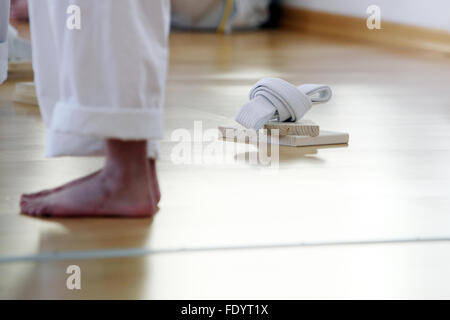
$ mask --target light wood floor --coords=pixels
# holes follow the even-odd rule
[[[100,167],[103,159],[44,159],[44,129],[37,107],[11,103],[13,80],[0,87],[0,298],[450,298],[450,87],[450,59],[438,55],[386,49],[279,31],[218,36],[213,34],[173,34],[171,38],[171,57],[166,106],[166,128],[158,170],[163,196],[155,219],[137,220],[92,219],[86,220],[35,219],[20,215],[18,205],[20,194],[58,185]],[[336,148],[280,148],[280,170],[269,173],[260,166],[234,161],[230,163],[178,165],[171,162],[171,133],[178,128],[192,129],[195,121],[203,121],[204,129],[232,124],[235,113],[246,100],[250,87],[259,79],[266,76],[281,77],[294,83],[326,83],[332,87],[335,96],[328,104],[315,107],[307,116],[328,130],[344,131],[350,134],[350,145]],[[78,264],[82,271],[82,290],[68,291],[65,286],[67,265]]]

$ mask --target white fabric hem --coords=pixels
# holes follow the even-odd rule
[[[104,156],[106,144],[104,138],[81,135],[59,132],[52,130],[47,130],[46,135],[46,142],[45,157],[52,157],[75,156],[81,157],[86,156]],[[149,158],[157,159],[159,155],[160,140],[147,140],[147,154]]]
[[[8,43],[6,42],[2,42],[4,43],[0,43],[0,84],[6,80],[7,79],[8,65]]]
[[[58,102],[55,107],[52,117],[50,128],[54,131],[76,135],[81,135],[92,136],[100,138],[114,138],[126,140],[139,140],[158,139],[162,138],[163,132],[163,112],[158,108],[137,109],[129,108],[94,107],[82,106],[75,106],[62,102]]]

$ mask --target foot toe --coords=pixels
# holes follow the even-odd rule
[[[27,204],[29,200],[29,198],[24,195],[22,195],[20,199],[20,204],[21,208]]]
[[[42,191],[34,193],[23,194],[21,197],[24,199],[31,199],[48,194],[53,191],[51,190],[42,190]]]
[[[31,198],[25,198],[21,200],[21,209],[22,213],[32,216],[35,216],[39,207],[41,206],[40,201],[37,200],[39,199]]]
[[[33,215],[36,216],[41,216],[45,206],[41,204],[39,205],[37,205],[33,210]]]
[[[30,209],[30,199],[21,199],[20,206],[20,210],[21,208],[22,213],[28,214]]]

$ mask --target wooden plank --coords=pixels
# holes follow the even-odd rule
[[[15,86],[15,90],[13,96],[13,101],[16,102],[26,104],[34,105],[38,105],[38,102],[36,94],[34,82],[18,82]]]
[[[34,76],[32,65],[31,61],[29,62],[12,62],[8,64],[8,79],[19,79],[32,80]]]
[[[273,128],[279,130],[279,136],[290,135],[295,135],[308,136],[315,137],[319,135],[320,131],[320,127],[315,122],[305,119],[295,122],[269,122],[263,126],[270,132]]]
[[[279,145],[298,147],[305,146],[320,146],[324,145],[347,144],[349,140],[349,134],[341,132],[327,131],[322,130],[319,135],[315,137],[295,135],[279,135]],[[273,142],[269,137],[265,136],[261,139],[261,138],[257,131],[249,129],[245,129],[223,126],[219,126],[219,131],[222,139],[238,142],[249,142],[251,143],[268,141]]]

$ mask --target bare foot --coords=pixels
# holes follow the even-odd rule
[[[99,174],[103,170],[99,170],[86,176],[75,180],[59,187],[46,190],[43,190],[39,192],[28,194],[23,194],[22,199],[28,199],[49,194],[49,193],[53,193],[74,185],[87,180]],[[159,204],[161,197],[157,175],[156,168],[156,161],[152,157],[148,159],[150,171],[150,182],[149,186],[155,194],[156,203]]]
[[[144,217],[153,215],[156,211],[160,195],[156,178],[155,163],[153,159],[147,160],[145,155],[146,147],[145,141],[130,141],[108,140],[107,146],[108,152],[106,163],[103,169],[90,175],[71,182],[63,186],[33,194],[22,196],[21,203],[22,212],[30,215],[63,217],[72,216],[80,217],[93,216]]]

